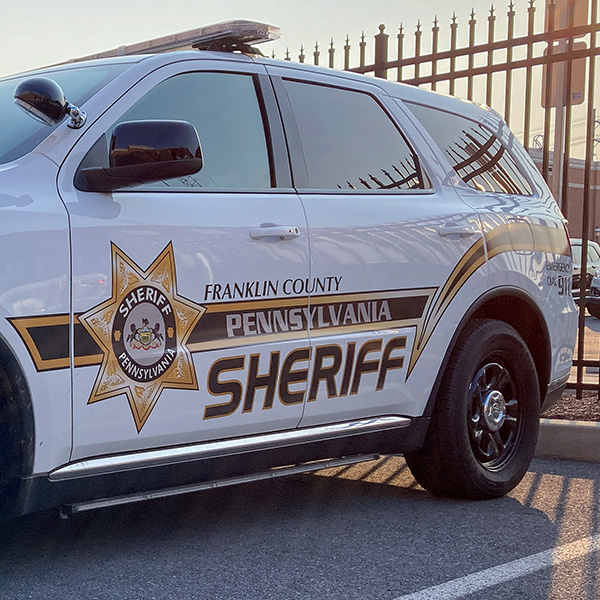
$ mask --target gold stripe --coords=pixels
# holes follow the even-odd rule
[[[273,298],[257,300],[247,300],[213,303],[203,303],[208,313],[218,313],[251,310],[268,309],[272,307],[281,308],[292,306],[308,307],[336,303],[399,298],[419,296],[428,296],[433,294],[437,288],[415,288],[402,290],[393,290],[378,292],[358,292],[343,294],[334,294],[323,296],[312,296],[309,301],[308,296],[296,296],[289,298]]]
[[[43,371],[67,368],[71,365],[69,357],[47,360],[43,360],[35,343],[29,329],[41,327],[67,325],[69,324],[69,314],[61,315],[47,315],[28,317],[12,317],[7,319],[17,332],[23,341],[38,371]]]

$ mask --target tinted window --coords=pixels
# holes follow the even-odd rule
[[[463,181],[473,188],[480,191],[505,193],[521,195],[532,195],[532,189],[514,159],[494,133],[482,125],[471,120],[454,114],[424,106],[406,103],[406,105],[419,120],[440,148],[444,151],[451,164]]]
[[[124,121],[151,120],[181,120],[189,122],[195,127],[199,137],[203,155],[203,168],[193,175],[140,186],[131,189],[160,189],[219,188],[223,189],[240,188],[271,188],[271,171],[264,124],[254,80],[251,75],[205,72],[197,72],[178,75],[160,83],[125,113],[113,127]],[[95,147],[84,160],[81,167],[100,166],[94,156],[99,156]],[[112,128],[106,137],[110,140]]]
[[[429,186],[425,181],[418,159],[392,121],[373,97],[364,93],[288,80],[284,82],[294,113],[304,153],[308,173],[309,187],[315,189],[376,190],[421,189]]]

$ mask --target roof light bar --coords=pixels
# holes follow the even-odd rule
[[[259,50],[251,47],[257,44],[279,39],[281,34],[280,28],[262,23],[243,20],[232,20],[186,31],[126,46],[121,46],[115,49],[71,60],[68,62],[80,62],[80,61],[138,54],[158,53],[196,48],[202,50],[232,51],[236,50],[253,54],[261,54]]]

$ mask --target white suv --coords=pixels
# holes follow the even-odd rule
[[[201,50],[130,56],[63,65],[0,80],[0,246],[4,258],[0,276],[1,492],[4,515],[17,515],[58,505],[78,510],[371,459],[380,453],[403,453],[417,480],[432,493],[453,497],[482,498],[504,495],[522,479],[535,450],[540,409],[560,395],[569,375],[577,315],[569,288],[572,255],[561,215],[536,167],[499,116],[490,109],[409,86],[316,67],[271,60],[252,52],[238,22],[232,33],[200,42]]]

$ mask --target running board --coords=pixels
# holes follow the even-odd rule
[[[72,504],[61,507],[60,512],[60,517],[66,519],[80,512],[155,499],[163,498],[200,491],[220,488],[245,483],[249,483],[273,478],[277,478],[292,475],[312,472],[325,469],[356,464],[379,459],[380,454],[368,454],[328,460],[322,460],[298,465],[275,468],[264,472],[194,484],[190,484],[136,494],[131,494]]]

